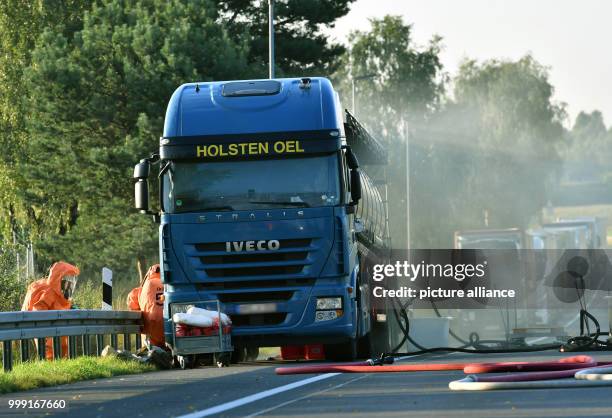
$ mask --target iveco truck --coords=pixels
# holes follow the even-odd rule
[[[367,261],[384,255],[388,248],[386,215],[379,186],[366,175],[353,148],[359,148],[364,160],[374,164],[385,158],[383,149],[350,114],[344,112],[337,93],[326,78],[289,78],[285,79],[191,83],[180,86],[170,98],[158,151],[137,163],[134,171],[136,207],[142,213],[152,214],[159,225],[159,253],[162,279],[165,287],[164,311],[166,339],[171,342],[173,305],[180,302],[218,300],[233,322],[233,343],[237,350],[266,346],[323,343],[328,358],[344,359],[388,350],[389,339],[384,308],[372,303]],[[155,175],[159,182],[159,211],[149,209],[148,182],[152,164],[159,168]]]

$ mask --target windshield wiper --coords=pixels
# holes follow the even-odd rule
[[[227,205],[223,205],[221,206],[214,206],[206,207],[199,210],[203,211],[234,211],[234,208],[231,206]]]
[[[309,203],[303,202],[283,201],[249,201],[249,203],[256,204],[263,204],[284,205],[291,206],[306,207],[310,207]]]

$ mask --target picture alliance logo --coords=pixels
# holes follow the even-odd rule
[[[478,278],[483,278],[486,273],[487,260],[477,264],[455,264],[427,263],[423,262],[417,263],[411,263],[406,260],[402,261],[397,261],[393,264],[375,264],[373,267],[373,281],[381,281],[387,278],[407,278],[412,282],[420,278],[451,278],[461,283],[464,279]]]

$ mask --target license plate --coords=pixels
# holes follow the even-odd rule
[[[241,314],[250,314],[269,313],[277,311],[277,303],[261,303],[259,304],[244,304],[236,306],[236,313]]]

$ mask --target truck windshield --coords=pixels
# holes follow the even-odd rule
[[[287,159],[205,162],[172,162],[163,179],[163,188],[164,210],[169,213],[197,212],[201,211],[250,210],[273,208],[332,206],[340,203],[339,171],[337,154]]]

